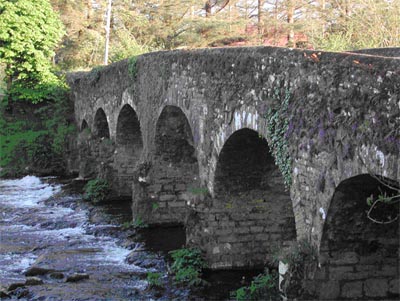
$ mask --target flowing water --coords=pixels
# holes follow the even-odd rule
[[[142,231],[143,242],[138,242],[138,235],[136,231],[123,229],[122,222],[130,220],[129,203],[120,203],[116,202],[109,206],[95,207],[82,201],[80,195],[62,192],[62,186],[53,179],[27,176],[17,180],[0,180],[0,289],[5,293],[11,284],[19,288],[7,293],[12,299],[39,300],[198,300],[225,299],[228,295],[229,290],[235,287],[243,276],[242,272],[230,273],[219,276],[213,272],[207,276],[213,285],[202,291],[192,292],[188,289],[175,286],[167,272],[166,252],[171,249],[178,248],[185,243],[183,231],[176,228]],[[148,273],[161,273],[162,289],[150,289],[146,278]],[[25,273],[33,268],[42,268],[43,273],[32,273],[42,282],[38,285],[30,285],[26,283],[28,278]],[[86,279],[76,281],[70,276],[83,275]]]

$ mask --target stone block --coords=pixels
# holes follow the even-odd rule
[[[360,264],[380,264],[382,261],[383,260],[381,256],[371,255],[369,256],[364,256],[360,257]]]
[[[358,255],[354,252],[345,252],[336,257],[338,259],[334,260],[330,259],[330,263],[333,264],[342,266],[343,265],[347,265],[356,264],[359,260],[359,259]]]
[[[179,192],[186,191],[187,188],[185,184],[177,184],[175,185],[174,186],[174,190]]]
[[[173,189],[173,185],[169,184],[165,185],[163,185],[162,190],[163,191],[167,192],[171,192],[175,191]]]
[[[327,268],[325,266],[321,266],[323,267],[317,269],[315,272],[315,274],[313,279],[316,280],[327,280]]]
[[[264,228],[260,226],[251,226],[250,229],[251,232],[254,233],[258,233],[262,232]]]
[[[176,196],[174,195],[166,194],[168,195],[161,195],[159,198],[160,201],[163,202],[169,202],[175,200],[176,200]]]
[[[248,227],[237,227],[239,228],[235,228],[234,231],[235,233],[242,234],[249,234],[250,232],[250,228]]]
[[[148,188],[149,193],[150,192],[157,193],[161,191],[162,187],[162,185],[160,184],[152,184],[154,185],[150,185]]]
[[[258,241],[266,241],[271,239],[269,235],[265,233],[261,233],[263,234],[257,234],[254,236],[253,234],[254,239]]]
[[[400,296],[400,280],[398,277],[397,279],[393,279],[390,281],[389,282],[389,293],[392,294]]]
[[[385,297],[387,294],[389,289],[388,282],[386,279],[369,279],[365,281],[364,286],[364,290],[367,297]]]
[[[232,234],[233,230],[232,232],[233,229],[219,229],[215,231],[216,235],[223,236],[227,235]]]
[[[338,281],[334,281],[330,280],[332,281],[322,282],[319,286],[319,298],[323,300],[335,300],[339,297],[340,291],[340,286]]]
[[[341,292],[341,297],[345,298],[354,299],[362,297],[363,294],[362,289],[362,282],[360,281],[355,281],[351,282],[346,282],[342,285]]]
[[[393,276],[397,275],[399,270],[399,266],[397,265],[383,265],[381,269],[382,270],[378,272],[379,277],[380,276]]]
[[[175,208],[177,208],[186,207],[186,203],[183,201],[169,201],[168,203],[168,207]]]
[[[352,273],[354,269],[353,266],[346,266],[332,267],[333,266],[329,267],[329,279],[334,280],[338,280],[343,279],[343,275],[347,273]]]

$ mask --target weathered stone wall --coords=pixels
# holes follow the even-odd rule
[[[164,168],[158,169],[156,162],[156,127],[160,114],[166,106],[174,106],[180,109],[186,117],[191,130],[199,174],[198,194],[186,191],[185,200],[189,202],[199,225],[210,225],[202,230],[194,226],[187,231],[198,234],[191,237],[191,243],[201,246],[212,262],[216,231],[221,230],[219,238],[229,240],[239,235],[223,234],[222,229],[229,224],[234,234],[244,231],[258,243],[255,237],[273,225],[266,221],[257,229],[243,223],[244,219],[255,221],[268,214],[263,211],[259,212],[256,205],[245,205],[243,217],[235,219],[228,209],[218,207],[222,202],[216,201],[215,177],[220,154],[226,142],[233,133],[244,128],[252,129],[265,138],[271,147],[276,139],[268,131],[269,121],[265,117],[268,110],[278,108],[285,97],[289,97],[289,105],[283,117],[288,123],[288,130],[283,134],[288,143],[292,182],[290,194],[298,239],[307,237],[319,247],[326,217],[336,187],[344,180],[370,171],[394,179],[400,178],[400,138],[399,127],[400,59],[348,53],[333,53],[261,47],[257,48],[235,48],[151,53],[139,57],[136,64],[137,74],[135,80],[128,73],[129,61],[124,61],[95,72],[71,75],[68,79],[74,94],[77,124],[81,124],[84,118],[93,129],[93,118],[98,108],[103,108],[107,116],[111,140],[115,141],[118,116],[123,105],[128,104],[134,109],[138,117],[143,138],[143,147],[133,181],[134,212],[138,213],[147,206],[146,214],[150,222],[169,220],[175,210],[165,210],[165,216],[158,215],[152,210],[162,208],[152,205],[148,188],[160,184],[156,174],[159,169],[162,175],[167,172]],[[264,245],[241,259],[229,250],[213,263],[215,267],[233,265],[250,265],[259,263]],[[160,186],[167,191],[178,198],[179,189]],[[238,239],[237,254],[248,250],[249,244],[240,245]],[[277,239],[280,244],[287,240],[280,235]],[[181,221],[183,214],[179,213],[175,221]],[[266,235],[261,240],[273,239],[270,234]],[[270,192],[264,191],[268,201]],[[285,210],[283,217],[289,216]],[[215,217],[220,213],[222,218]]]
[[[400,282],[399,247],[399,232],[400,224],[398,220],[394,220],[399,211],[399,204],[391,205],[381,203],[370,213],[370,217],[379,223],[375,223],[368,219],[366,212],[370,209],[366,201],[372,194],[376,199],[379,194],[396,195],[396,191],[392,190],[369,175],[360,175],[347,180],[341,183],[336,190],[330,207],[325,225],[320,248],[320,267],[316,272],[316,276],[309,283],[309,291],[320,299],[338,300],[355,299],[371,300],[375,298],[389,300],[397,300],[400,296],[399,286]],[[393,182],[393,186],[398,185]]]

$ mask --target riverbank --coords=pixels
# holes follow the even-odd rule
[[[79,186],[71,186],[69,179],[62,186],[59,180],[52,178],[41,179],[30,176],[17,180],[1,180],[0,206],[4,216],[0,222],[2,237],[0,252],[0,266],[5,267],[0,275],[3,298],[26,298],[30,300],[41,300],[45,298],[53,300],[196,300],[227,300],[230,291],[242,285],[243,277],[250,279],[257,271],[236,271],[205,272],[205,279],[211,283],[209,287],[193,290],[175,285],[169,271],[170,261],[168,251],[182,247],[185,242],[184,229],[175,227],[137,229],[127,226],[131,220],[130,201],[112,200],[104,204],[94,205],[82,200]],[[155,288],[150,286],[147,279],[149,273],[159,273],[161,284]]]

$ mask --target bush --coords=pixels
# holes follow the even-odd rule
[[[110,191],[110,189],[109,185],[107,181],[103,179],[94,179],[89,181],[88,182],[84,188],[85,193],[84,198],[85,200],[89,200],[93,202],[93,203],[97,203],[102,201],[106,198]]]
[[[278,281],[278,277],[277,273],[270,273],[266,268],[265,272],[254,277],[250,285],[242,287],[231,293],[231,296],[236,300],[241,301],[266,300],[264,301],[272,300],[279,300]]]
[[[171,270],[174,275],[174,280],[176,284],[185,284],[191,286],[197,286],[205,283],[205,281],[201,279],[202,269],[206,267],[206,265],[201,255],[201,250],[194,248],[184,248],[176,250],[170,252],[171,256],[174,261],[171,267]]]
[[[154,287],[158,288],[162,286],[161,277],[162,279],[162,274],[157,272],[149,272],[147,273],[147,277],[146,279],[149,284],[149,286],[154,288]]]
[[[144,229],[142,228],[147,228],[148,226],[140,216],[137,216],[133,222],[132,224],[133,228],[137,229],[141,228]]]
[[[34,105],[28,102],[20,101],[15,101],[11,102],[4,99],[0,105],[0,166],[2,170],[1,176],[17,177],[27,173],[31,173],[46,174],[46,173],[57,174],[64,172],[67,153],[65,152],[69,139],[74,132],[75,128],[71,117],[73,113],[72,103],[68,101],[68,90],[64,85],[54,88],[51,95],[47,95],[46,100],[38,104]]]

